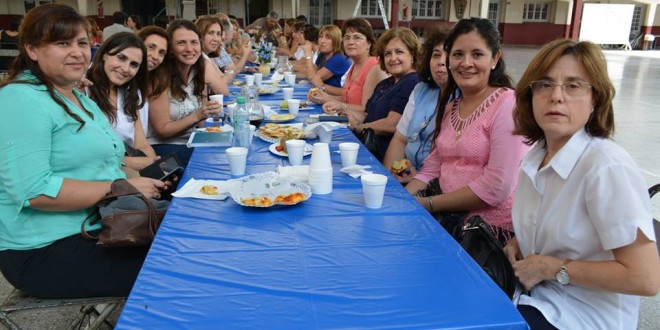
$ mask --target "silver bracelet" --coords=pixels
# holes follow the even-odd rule
[[[432,201],[432,196],[429,196],[428,199],[430,212],[434,212],[434,209]]]

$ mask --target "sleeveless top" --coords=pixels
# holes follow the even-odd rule
[[[18,49],[18,35],[13,37],[9,35],[4,30],[0,32],[0,49]]]
[[[353,104],[362,105],[362,101],[363,89],[366,79],[368,73],[374,65],[378,64],[378,57],[370,57],[365,64],[356,77],[352,77],[352,75],[355,64],[352,65],[347,74],[343,92],[343,96],[345,101],[349,104]]]
[[[170,120],[173,121],[179,120],[198,110],[201,105],[201,99],[193,94],[194,84],[193,79],[197,73],[191,71],[188,82],[184,88],[186,95],[185,99],[181,101],[173,97],[172,96],[171,91],[169,92],[170,102]],[[178,135],[163,139],[155,137],[157,136],[150,131],[148,141],[151,144],[165,144],[186,145],[190,135],[195,128],[194,126]]]
[[[115,120],[112,124],[115,131],[121,138],[124,142],[130,146],[134,146],[135,126],[135,122],[131,118],[126,115],[123,108],[123,104],[125,96],[125,92],[123,88],[117,88],[117,111]]]

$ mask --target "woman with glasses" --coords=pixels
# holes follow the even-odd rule
[[[347,56],[341,52],[341,31],[336,25],[327,25],[321,28],[318,38],[319,48],[319,56],[314,64],[312,57],[305,57],[305,68],[304,72],[308,80],[316,87],[325,90],[325,86],[331,86],[340,89],[342,77],[350,67],[351,63]]]
[[[311,95],[311,100],[322,105],[325,113],[348,115],[349,113],[364,114],[367,102],[372,95],[375,87],[381,80],[387,78],[387,73],[378,65],[378,60],[376,56],[376,42],[371,25],[363,18],[352,18],[345,21],[342,26],[343,42],[343,50],[353,63],[345,76],[345,81],[342,89],[329,86],[320,89]]]
[[[503,243],[514,235],[511,220],[511,209],[520,161],[527,149],[521,137],[512,135],[513,123],[514,93],[511,79],[506,73],[500,42],[500,34],[489,20],[480,18],[460,19],[445,40],[444,48],[447,54],[447,65],[450,72],[446,89],[442,90],[436,117],[436,128],[433,136],[434,145],[422,168],[406,188],[430,213],[467,211],[466,219],[479,214],[489,226],[494,235]],[[443,194],[429,197],[419,197],[416,193],[437,177]],[[459,92],[460,97],[453,97]]]
[[[392,172],[400,183],[408,183],[421,167],[424,160],[429,154],[432,144],[432,138],[435,127],[436,106],[440,91],[446,89],[448,76],[446,65],[446,56],[443,47],[447,32],[436,27],[428,29],[425,35],[427,36],[423,46],[424,57],[420,65],[421,69],[418,73],[420,81],[415,87],[410,96],[392,139],[384,157],[383,163],[386,169],[392,168],[393,162],[403,159],[408,159],[408,173],[397,171]]]
[[[127,146],[127,150],[132,149],[139,151],[140,155],[134,154],[128,154],[124,161],[128,168],[139,171],[159,159],[151,146],[147,141],[141,121],[139,109],[144,105],[147,92],[147,63],[146,48],[142,40],[134,34],[129,32],[121,32],[110,36],[100,47],[90,68],[87,73],[87,77],[92,83],[88,88],[90,98],[98,104],[108,120]]]
[[[655,296],[660,288],[660,266],[650,202],[642,174],[628,153],[610,139],[614,129],[614,112],[612,102],[616,90],[608,76],[606,60],[599,47],[593,43],[568,40],[558,40],[545,45],[531,61],[516,88],[515,133],[523,136],[526,143],[534,146],[522,162],[512,213],[516,236],[507,243],[505,251],[512,263],[517,277],[529,292],[520,296],[518,309],[533,329],[636,329],[640,302],[639,295]]]

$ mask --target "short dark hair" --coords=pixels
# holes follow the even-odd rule
[[[449,31],[438,26],[433,26],[426,29],[424,34],[426,38],[423,45],[423,57],[420,62],[420,67],[418,74],[421,81],[426,83],[431,88],[437,88],[439,87],[432,77],[430,65],[430,61],[433,55],[433,51],[436,46],[440,45],[444,49],[443,45]]]
[[[298,15],[295,20],[298,21],[306,23],[308,22],[307,17],[304,15]]]
[[[370,55],[376,55],[376,39],[374,35],[373,30],[369,22],[362,18],[352,18],[345,21],[344,22],[341,29],[342,31],[342,35],[345,36],[348,30],[352,30],[359,33],[364,35],[371,46],[370,49]]]
[[[113,23],[120,24],[124,24],[128,17],[127,14],[121,11],[117,11],[113,13],[112,18]]]
[[[15,16],[11,18],[10,22],[10,26],[9,30],[14,31],[18,31],[19,28],[22,21],[22,17],[20,16]]]
[[[305,40],[307,40],[316,43],[318,42],[318,39],[319,29],[314,26],[315,25],[309,24],[305,24],[304,27],[304,34]]]

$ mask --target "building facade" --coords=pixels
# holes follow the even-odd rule
[[[191,18],[204,14],[223,12],[236,16],[244,24],[263,16],[273,10],[279,13],[282,20],[304,14],[310,23],[319,26],[330,24],[341,25],[343,21],[354,16],[362,17],[368,20],[377,31],[394,26],[407,26],[422,35],[425,28],[431,25],[443,25],[450,27],[462,17],[483,17],[492,20],[499,28],[504,44],[517,45],[540,45],[560,37],[579,38],[583,5],[592,3],[605,4],[626,4],[635,5],[629,33],[631,40],[640,35],[660,35],[660,13],[657,9],[660,0],[629,1],[625,0],[602,1],[586,0],[383,0],[176,0],[146,0],[140,1],[118,0],[0,0],[0,28],[5,28],[11,15],[21,15],[36,5],[52,2],[66,3],[76,8],[85,16],[94,17],[102,28],[110,24],[113,11],[122,10],[130,14],[138,14],[147,22],[152,22],[158,16]]]

